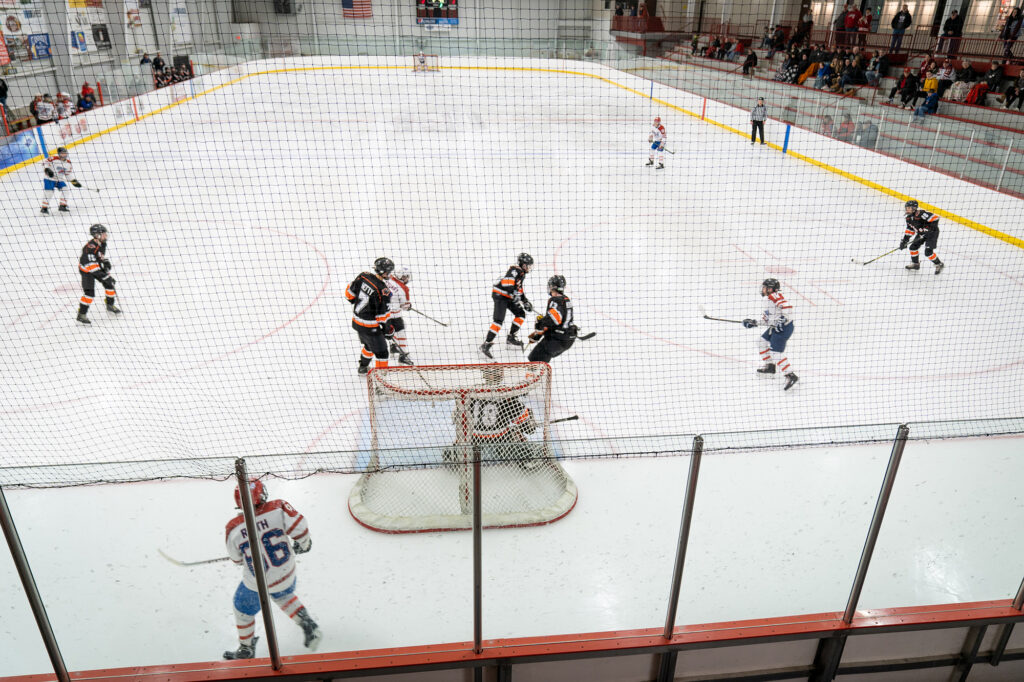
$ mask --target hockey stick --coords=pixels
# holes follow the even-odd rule
[[[440,321],[426,314],[415,308],[410,307],[410,310],[417,313],[426,318],[444,327],[448,327],[448,324]]]
[[[703,306],[699,306],[700,313],[704,319],[734,323],[743,324],[743,320],[736,320],[709,316],[706,312]]]
[[[579,419],[578,415],[574,415],[570,416],[553,420],[548,424],[555,424],[563,422],[573,421]]]
[[[220,562],[229,560],[231,558],[226,556],[213,559],[191,562],[184,562],[173,558],[160,549],[158,548],[157,550],[159,554],[172,563],[179,566],[186,567]]]
[[[596,332],[592,332],[582,335],[578,335],[577,338],[579,340],[588,340],[596,336]]]
[[[866,265],[876,261],[895,252],[899,250],[899,246],[889,251],[868,261],[859,261],[855,259],[851,259],[851,262],[861,265]]]

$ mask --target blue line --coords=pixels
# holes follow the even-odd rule
[[[41,152],[44,160],[48,158],[47,148],[44,137],[42,131],[42,126],[37,126],[36,129],[40,144]]]
[[[790,136],[791,127],[788,123],[786,129],[784,143],[782,151],[785,155],[787,153]]]

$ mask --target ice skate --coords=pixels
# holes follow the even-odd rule
[[[491,353],[491,348],[493,344],[488,342],[484,342],[478,349],[480,353],[484,356],[489,359],[494,359]]]
[[[920,264],[918,263],[912,263],[905,266],[905,269],[913,271],[919,270],[920,268]]]
[[[223,658],[227,660],[252,659],[255,655],[255,647],[259,637],[253,637],[253,638],[250,644],[240,644],[237,650],[233,651],[224,651]]]
[[[659,163],[656,168],[657,169],[664,169],[665,167],[663,163]]]
[[[798,376],[793,373],[789,373],[785,374],[786,382],[784,386],[784,390],[789,390],[798,380]]]
[[[85,313],[79,312],[76,318],[77,322],[88,325],[92,323],[91,322]]]
[[[776,374],[776,367],[774,363],[766,363],[765,365],[757,370],[758,373],[767,374]]]
[[[313,621],[304,607],[297,612],[296,617],[298,618],[300,627],[302,628],[305,636],[304,643],[305,647],[311,651],[315,651],[322,639],[322,633],[315,621]]]
[[[509,335],[507,338],[507,345],[516,347],[521,350],[525,348],[525,344],[518,338],[514,335]]]
[[[414,365],[410,355],[406,352],[400,352],[398,355],[398,359],[399,363],[410,366]]]
[[[396,355],[400,354],[401,350],[397,344],[393,342],[389,346],[389,350],[391,354]]]
[[[369,374],[368,373],[369,369],[369,365],[364,365],[360,364],[358,368],[358,374],[363,375]]]
[[[649,166],[653,166],[654,164],[654,163],[653,159],[649,159],[647,163],[644,165]]]
[[[69,212],[69,209],[67,205],[60,205],[58,210],[61,212]]]
[[[106,302],[106,310],[111,313],[117,315],[121,314],[121,309],[116,306],[113,302]]]
[[[44,207],[41,208],[40,212],[41,214],[48,215],[49,213],[49,208],[44,206]]]
[[[935,269],[934,273],[935,275],[939,275],[942,271],[944,268],[944,263],[940,261],[936,261],[935,264]]]

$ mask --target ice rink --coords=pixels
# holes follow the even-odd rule
[[[6,468],[107,461],[104,476],[142,477],[206,458],[290,454],[297,471],[352,466],[365,439],[366,384],[356,372],[359,348],[344,287],[382,254],[412,269],[412,304],[449,327],[406,312],[412,358],[419,364],[473,363],[491,318],[490,286],[524,250],[536,258],[525,292],[540,308],[549,276],[565,275],[579,325],[598,334],[555,360],[552,417],[579,414],[580,420],[555,426],[559,439],[578,439],[1021,416],[1024,399],[1024,250],[946,219],[941,224],[942,275],[905,272],[906,252],[855,266],[896,246],[904,229],[903,202],[644,98],[626,73],[617,83],[563,72],[495,67],[414,74],[409,69],[317,68],[250,76],[70,149],[78,178],[103,193],[74,192],[69,215],[39,216],[42,172],[36,163],[0,179],[3,216],[11,232],[2,282],[5,360],[0,363],[0,458]],[[229,597],[238,575],[232,564],[182,570],[158,557],[158,546],[189,560],[223,554],[222,525],[231,515],[230,482],[193,481],[8,493],[71,669],[216,658],[234,639]],[[713,463],[693,574],[685,589],[679,623],[842,609],[889,445],[720,456]],[[487,637],[657,626],[663,618],[687,462],[671,459],[566,463],[581,492],[578,509],[552,527],[487,533]],[[343,505],[354,476],[326,475],[270,485],[310,517],[315,551],[302,559],[299,588],[313,613],[326,619],[324,651],[470,639],[469,534],[384,537],[355,526]],[[960,528],[991,529],[990,547],[1024,520],[1024,507],[1010,488],[1023,472],[1020,438],[985,443],[949,441],[919,459],[914,502],[951,519],[933,538],[919,505],[891,537],[890,578],[864,597],[874,607],[1005,597],[1017,587],[1024,555],[1008,546],[1003,563],[976,566]],[[760,281],[775,276],[795,308],[796,330],[786,353],[801,381],[791,390],[758,373],[757,332],[700,317],[760,317]],[[76,263],[92,222],[106,224],[122,314],[116,319],[94,304],[89,328],[74,322],[81,289]],[[43,672],[47,662],[24,604],[16,600],[0,611],[0,640],[16,643],[0,674]],[[671,150],[664,171],[645,167],[649,123],[655,113],[664,120]],[[753,559],[777,587],[770,596],[744,568]],[[522,360],[502,331],[495,356],[503,363]],[[299,653],[299,630],[281,623],[285,653]],[[16,585],[10,557],[0,552],[0,580]],[[536,586],[521,605],[514,585]],[[126,615],[124,603],[146,605]]]

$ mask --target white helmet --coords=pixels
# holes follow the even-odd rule
[[[399,268],[395,271],[394,276],[397,280],[401,281],[404,283],[408,283],[411,278],[411,272],[410,268],[404,266]]]
[[[660,116],[656,116],[653,121],[653,124],[656,125],[660,124],[661,120]]]

